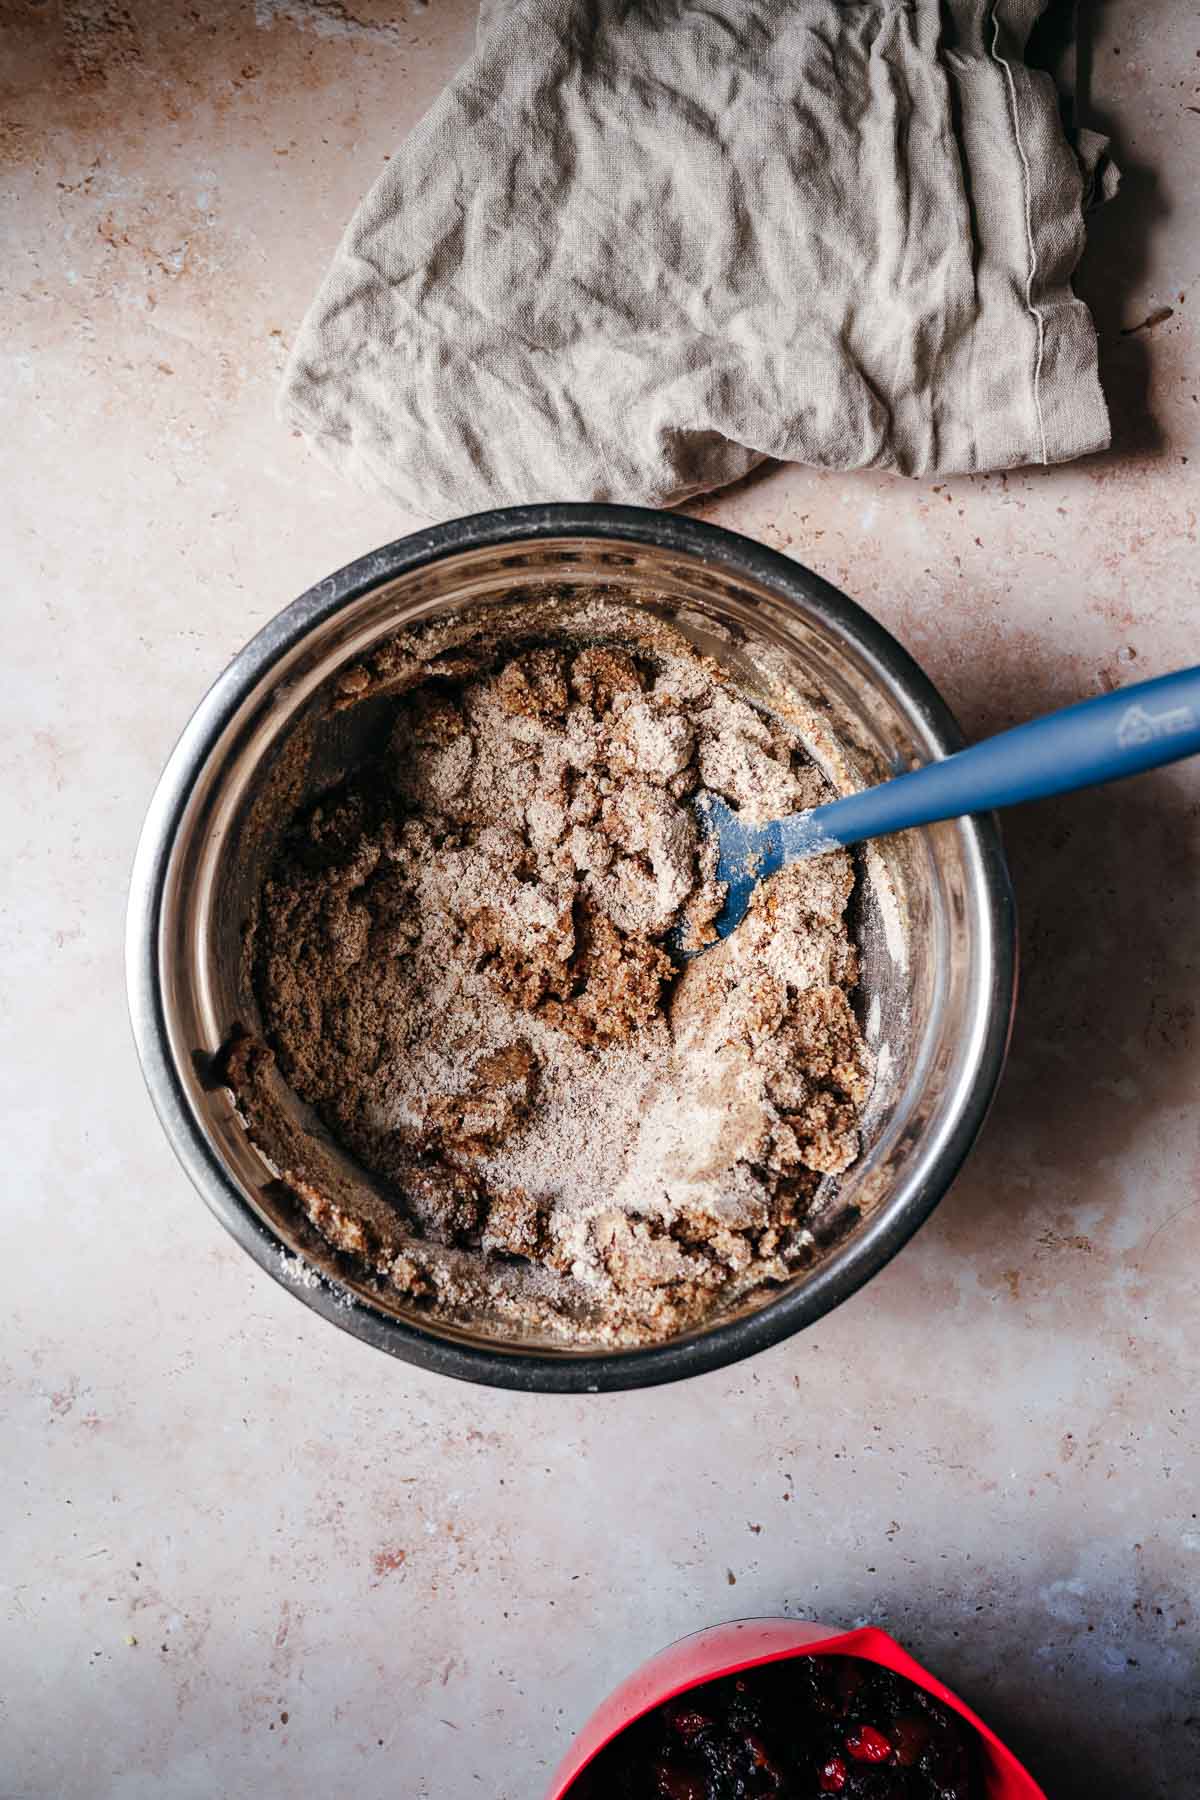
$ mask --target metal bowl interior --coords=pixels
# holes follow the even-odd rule
[[[838,782],[868,783],[954,750],[962,740],[947,709],[911,659],[861,610],[800,566],[732,534],[677,516],[615,508],[558,506],[500,512],[419,533],[351,565],[292,604],[240,653],[193,716],[160,781],[142,835],[131,890],[127,952],[131,1015],[150,1092],[174,1147],[207,1202],[255,1259],[322,1315],[390,1353],[458,1377],[531,1390],[596,1391],[686,1376],[753,1352],[814,1321],[865,1282],[909,1237],[947,1188],[981,1125],[1004,1060],[1015,985],[1012,901],[995,823],[972,818],[901,835],[877,846],[896,905],[884,921],[864,884],[864,990],[878,999],[878,1028],[891,1070],[868,1117],[863,1154],[837,1191],[837,1226],[814,1266],[665,1343],[624,1351],[573,1349],[436,1323],[354,1268],[317,1234],[247,1134],[226,1089],[210,1079],[210,1061],[234,1023],[256,1020],[242,957],[246,916],[288,811],[346,771],[381,724],[374,703],[334,713],[326,705],[330,681],[396,629],[455,610],[512,607],[515,594],[551,598],[565,606],[585,590],[666,618],[730,668],[743,689],[772,704],[783,685],[819,710],[839,748]]]

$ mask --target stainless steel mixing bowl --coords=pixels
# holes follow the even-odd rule
[[[865,930],[865,990],[877,996],[892,1068],[885,1098],[868,1118],[863,1156],[841,1180],[837,1219],[814,1266],[683,1335],[653,1347],[599,1352],[507,1339],[434,1321],[348,1264],[319,1236],[246,1134],[226,1089],[211,1078],[210,1061],[235,1021],[255,1022],[242,959],[244,922],[284,813],[346,766],[371,723],[367,706],[329,714],[328,683],[397,628],[465,607],[512,605],[512,594],[558,596],[597,588],[675,622],[725,662],[752,692],[766,663],[823,708],[855,778],[868,782],[960,747],[960,732],[937,692],[899,645],[863,611],[803,567],[737,535],[673,514],[591,505],[552,505],[493,512],[430,529],[376,551],[317,585],[261,630],[214,685],[185,729],[156,789],[137,852],[128,917],[128,990],[134,1030],[150,1094],[175,1151],[207,1203],[255,1260],[321,1315],[391,1354],[457,1377],[535,1391],[599,1391],[686,1377],[752,1353],[813,1322],[861,1286],[907,1241],[947,1189],[980,1128],[1003,1065],[1015,991],[1014,913],[996,824],[977,817],[904,834],[878,846],[897,896],[907,967],[899,965],[881,929]]]

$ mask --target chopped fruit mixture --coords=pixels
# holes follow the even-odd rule
[[[982,1800],[977,1734],[960,1716],[904,1677],[857,1658],[813,1655],[792,1658],[696,1688],[637,1721],[608,1746],[571,1787],[567,1800],[817,1800],[832,1794],[844,1800]]]

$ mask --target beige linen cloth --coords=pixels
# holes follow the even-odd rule
[[[1021,60],[1044,0],[484,0],[474,55],[402,147],[355,214],[299,334],[282,383],[281,412],[345,475],[417,512],[438,517],[511,503],[590,499],[666,505],[740,477],[764,458],[925,476],[1062,461],[1105,446],[1110,438],[1091,317],[1069,284],[1084,243],[1083,208],[1104,144],[1089,134],[1067,141],[1054,83]]]

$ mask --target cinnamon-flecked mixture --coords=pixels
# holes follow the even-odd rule
[[[692,805],[704,787],[763,819],[818,803],[830,793],[791,729],[748,704],[713,664],[681,643],[670,652],[614,643],[549,645],[428,659],[391,683],[396,714],[385,750],[293,820],[260,897],[251,950],[265,1042],[249,1037],[229,1054],[227,1075],[253,1130],[269,1063],[376,1182],[376,1201],[360,1209],[301,1167],[280,1170],[321,1232],[420,1305],[457,1320],[574,1343],[631,1344],[670,1336],[760,1282],[785,1280],[810,1254],[813,1204],[855,1159],[872,1068],[852,1003],[859,963],[845,915],[856,877],[850,857],[839,852],[773,876],[731,938],[683,964],[667,941],[674,928],[703,943],[723,898]],[[380,684],[365,668],[342,678],[345,702]]]

